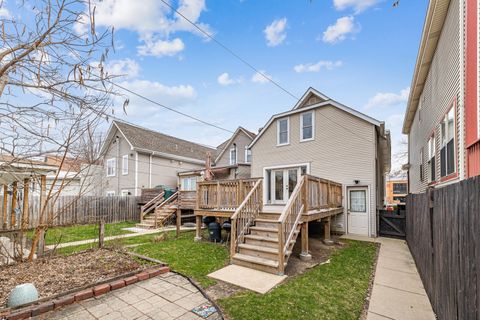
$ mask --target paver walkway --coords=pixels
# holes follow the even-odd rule
[[[118,320],[129,319],[136,319],[140,320],[149,319],[204,319],[198,316],[191,311],[193,308],[210,303],[197,288],[192,285],[187,279],[181,276],[170,272],[108,293],[97,298],[93,298],[67,306],[61,309],[44,314],[33,319],[77,320],[112,319]],[[205,319],[211,320],[221,319],[220,315],[216,312]]]
[[[173,227],[166,227],[154,229],[124,228],[132,231],[135,229],[135,233],[123,234],[124,235],[109,236],[104,238],[104,241],[108,241],[116,239],[128,238],[133,237],[145,235],[152,234],[164,231],[171,231],[177,229],[174,225]],[[80,245],[99,242],[97,238],[93,239],[83,240],[72,242],[61,243],[57,245],[47,245],[45,249],[52,250],[56,248],[61,248]],[[181,230],[195,230],[195,227],[181,227],[180,231]]]
[[[370,238],[364,240],[376,242],[381,244],[369,306],[367,320],[383,320],[387,319],[404,320],[435,320],[435,316],[421,280],[414,261],[406,242],[403,240],[379,237],[375,239]],[[357,240],[363,239],[356,237],[342,237]]]

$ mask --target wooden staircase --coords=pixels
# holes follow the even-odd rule
[[[296,227],[293,238],[290,242],[284,255],[280,258],[279,229],[279,220],[281,213],[261,212],[254,221],[254,225],[250,227],[250,233],[244,236],[244,242],[237,245],[239,249],[232,257],[232,263],[243,266],[271,273],[277,274],[279,269],[279,261],[283,260],[284,268],[293,250],[293,247],[300,232],[300,224]]]
[[[177,211],[178,207],[178,192],[176,192],[166,200],[163,200],[163,192],[148,203],[142,207],[141,220],[140,224],[135,225],[139,228],[143,228],[148,229],[157,228],[165,226],[169,219],[171,219]]]

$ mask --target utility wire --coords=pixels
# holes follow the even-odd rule
[[[216,43],[225,50],[244,64],[270,82],[296,100],[300,99],[277,82],[271,78],[266,75],[236,53],[231,49],[222,43],[210,34],[204,30],[194,22],[180,12],[165,0],[159,0],[164,4],[184,19],[194,27],[207,37]]]

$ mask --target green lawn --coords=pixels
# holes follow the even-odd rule
[[[49,228],[46,233],[45,241],[46,245],[50,245],[60,243],[72,242],[77,241],[90,239],[94,239],[98,238],[98,224],[94,224],[90,225],[77,225],[65,227],[57,227]],[[105,225],[105,236],[111,236],[132,233],[121,229],[123,228],[135,226],[136,222],[127,221],[129,222],[124,222]],[[29,232],[30,238],[33,234],[33,230]]]
[[[231,319],[359,319],[362,311],[369,284],[376,253],[376,246],[370,243],[349,241],[348,246],[333,253],[331,257],[331,263],[322,265],[314,268],[302,275],[292,278],[268,294],[262,295],[251,292],[242,293],[219,301],[222,307]]]

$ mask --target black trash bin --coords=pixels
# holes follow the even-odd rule
[[[205,216],[202,218],[202,222],[207,226],[209,226],[209,224],[216,221],[216,218],[211,216]]]
[[[208,224],[208,228],[210,236],[210,240],[213,242],[221,242],[221,228],[219,223],[217,222],[210,222],[212,223]]]
[[[225,231],[230,232],[231,230],[231,222],[229,221],[227,221],[223,223],[222,227]]]

